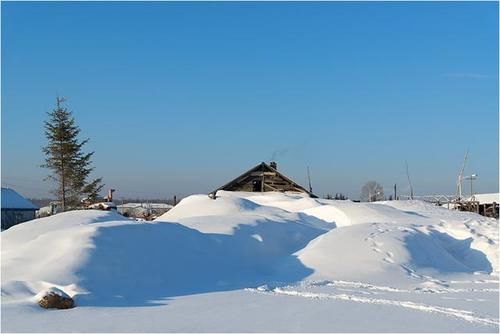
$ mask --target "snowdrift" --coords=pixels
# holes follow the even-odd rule
[[[426,277],[442,278],[455,274],[478,273],[492,273],[492,266],[483,252],[471,248],[472,238],[462,240],[456,239],[447,234],[428,226],[396,226],[384,223],[373,223],[365,225],[356,225],[336,230],[319,237],[304,249],[298,252],[298,259],[309,268],[314,268],[314,277],[320,279],[335,279],[355,281],[360,280],[380,284],[405,285],[413,282],[406,279],[410,277],[422,279],[422,282],[427,282]]]
[[[31,303],[35,295],[50,287],[59,288],[75,298],[77,306],[147,306],[165,303],[172,297],[219,291],[225,291],[265,285],[272,286],[286,285],[307,280],[345,280],[402,285],[435,283],[446,277],[475,274],[498,275],[498,221],[467,213],[460,213],[414,201],[397,201],[372,204],[314,199],[295,194],[266,193],[262,194],[220,191],[215,201],[204,195],[189,196],[154,222],[139,222],[127,219],[115,213],[91,210],[70,212],[28,222],[2,232],[2,289],[3,303],[20,302]]]
[[[230,198],[214,201],[205,196],[192,196],[181,203],[171,213],[172,219],[160,219],[151,223],[129,220],[115,213],[91,210],[70,212],[25,223],[2,233],[2,292],[4,299],[29,298],[50,287],[59,288],[75,298],[77,305],[98,306],[139,306],[152,305],[170,297],[207,292],[230,290],[264,284],[271,280],[289,283],[300,280],[311,274],[312,270],[303,266],[292,254],[301,249],[311,240],[335,226],[304,214],[287,212],[277,208],[266,208],[242,198]],[[285,261],[290,269],[284,276],[276,269]]]

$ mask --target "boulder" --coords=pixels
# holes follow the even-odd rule
[[[63,291],[57,288],[53,287],[40,294],[39,295],[38,305],[44,308],[48,308],[67,309],[75,307],[74,300]]]

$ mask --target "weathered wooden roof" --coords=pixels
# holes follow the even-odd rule
[[[214,197],[217,191],[222,190],[231,190],[232,186],[236,185],[240,182],[253,175],[252,174],[257,172],[261,174],[269,173],[275,175],[277,175],[287,182],[294,191],[303,193],[307,193],[310,197],[317,198],[317,196],[307,190],[303,187],[292,180],[268,164],[263,162],[245,172],[222,186],[211,192],[208,196]]]

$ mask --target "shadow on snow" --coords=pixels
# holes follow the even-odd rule
[[[162,222],[129,224],[101,227],[94,239],[95,246],[86,265],[76,274],[81,278],[80,285],[90,293],[76,296],[77,303],[82,306],[151,306],[162,304],[170,297],[194,294],[238,289],[276,282],[291,283],[298,281],[311,274],[312,270],[306,267],[292,254],[305,246],[308,242],[326,231],[318,229],[293,221],[283,223],[262,219],[253,226],[240,225],[236,228],[233,235],[210,233],[203,233],[179,224]]]
[[[433,230],[428,233],[420,233],[412,234],[405,238],[405,242],[411,257],[410,266],[417,268],[425,268],[434,270],[442,274],[465,273],[483,272],[489,274],[493,270],[491,264],[485,254],[475,249],[471,248],[472,238],[468,238],[463,240],[456,239],[445,233]]]

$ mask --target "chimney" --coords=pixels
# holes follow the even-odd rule
[[[106,201],[108,202],[112,202],[113,200],[113,192],[115,192],[115,189],[109,189],[108,192],[108,196],[107,194]]]
[[[277,170],[277,163],[275,161],[271,161],[270,163],[270,167]]]

